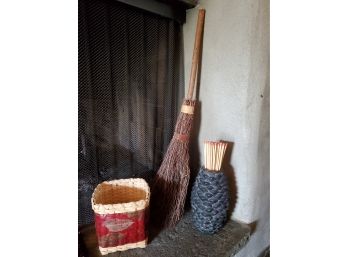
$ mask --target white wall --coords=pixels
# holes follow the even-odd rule
[[[201,103],[201,111],[198,129],[198,149],[200,153],[200,159],[202,164],[202,141],[207,140],[216,140],[220,139],[234,142],[230,165],[234,168],[227,171],[234,174],[236,181],[237,199],[232,218],[247,223],[256,223],[256,229],[247,245],[237,256],[244,256],[257,257],[263,249],[269,245],[269,84],[269,0],[217,0],[213,1],[202,0],[196,8],[187,11],[187,21],[184,27],[185,80],[188,82],[191,64],[192,52],[198,8],[206,8],[206,13],[202,59],[202,65],[200,87],[198,99]]]

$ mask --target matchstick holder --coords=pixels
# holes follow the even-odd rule
[[[222,171],[210,171],[202,167],[199,172],[194,184],[191,195],[191,203],[193,214],[193,224],[201,232],[209,234],[214,234],[223,227],[227,220],[227,215],[229,204],[229,194],[228,179]]]

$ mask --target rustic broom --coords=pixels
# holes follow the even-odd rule
[[[190,179],[189,156],[189,138],[191,129],[193,122],[193,118],[195,102],[193,95],[196,83],[197,73],[200,55],[205,13],[205,9],[200,9],[198,17],[193,54],[191,70],[188,93],[182,104],[181,110],[176,125],[174,135],[169,145],[161,165],[154,179],[151,192],[152,196],[151,203],[151,216],[153,223],[160,227],[174,227],[183,215],[188,184]]]

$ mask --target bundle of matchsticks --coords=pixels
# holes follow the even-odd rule
[[[228,143],[220,141],[216,142],[210,141],[205,141],[204,144],[204,156],[205,158],[204,167],[209,170],[214,171],[220,171],[223,159]]]

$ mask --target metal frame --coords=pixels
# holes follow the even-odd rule
[[[191,5],[186,2],[188,1],[183,1],[181,0],[176,3],[178,4],[173,4],[160,2],[155,0],[114,0],[143,10],[168,18],[178,21],[180,23],[185,23],[186,19],[186,9],[194,7],[194,5]]]

